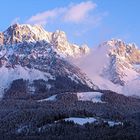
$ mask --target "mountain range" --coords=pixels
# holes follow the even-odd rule
[[[20,139],[31,139],[38,138],[37,136],[42,139],[47,137],[49,139],[63,138],[68,139],[87,139],[86,135],[95,135],[88,139],[103,139],[101,136],[104,135],[104,139],[110,138],[119,138],[126,139],[135,137],[136,132],[139,131],[140,122],[139,118],[140,114],[139,84],[140,80],[140,49],[134,44],[128,44],[121,40],[117,39],[113,39],[102,43],[98,46],[92,49],[85,45],[80,46],[70,43],[67,38],[65,32],[57,30],[56,32],[49,32],[44,30],[41,26],[24,24],[14,24],[4,31],[0,33],[0,117],[0,136],[6,135],[10,136],[14,139],[18,137]],[[85,117],[85,124],[78,121]],[[130,133],[127,133],[129,129],[134,131]],[[75,133],[75,132],[79,132],[78,138]],[[70,129],[74,130],[68,135]],[[126,131],[126,136],[124,136],[123,131]],[[74,119],[74,123],[70,121]],[[90,124],[89,121],[93,120]],[[100,133],[103,135],[98,135]]]

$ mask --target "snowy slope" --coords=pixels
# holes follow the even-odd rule
[[[12,68],[9,69],[5,67],[4,66],[0,68],[0,77],[1,75],[0,82],[0,99],[3,95],[4,93],[4,90],[8,88],[12,82],[13,81],[17,79],[21,79],[28,80],[31,82],[33,82],[33,80],[43,79],[43,80],[47,81],[49,79],[53,79],[53,76],[48,73],[42,72],[38,70],[34,69],[30,69],[26,67],[22,67],[19,65],[17,65],[14,69]]]

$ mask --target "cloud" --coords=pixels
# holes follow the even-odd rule
[[[97,5],[94,3],[90,1],[86,1],[88,2],[83,2],[78,4],[69,6],[69,7],[64,16],[64,20],[70,22],[78,23],[83,21],[83,20],[89,16],[89,12],[95,9]]]
[[[61,7],[50,10],[45,11],[41,13],[37,13],[37,14],[31,17],[27,20],[27,23],[34,24],[39,24],[45,26],[48,22],[52,21],[56,21],[56,19],[58,19],[62,21],[60,22],[75,23],[80,23],[84,21],[85,19],[88,20],[87,18],[91,17],[90,16],[90,12],[92,12],[97,6],[96,4],[91,1],[85,1],[87,2],[82,2],[78,4],[71,4],[65,7]]]
[[[27,20],[27,23],[34,24],[39,24],[45,26],[49,21],[50,20],[54,19],[58,16],[62,14],[65,10],[65,8],[58,8],[50,10],[40,13],[37,13],[37,14],[31,17]]]

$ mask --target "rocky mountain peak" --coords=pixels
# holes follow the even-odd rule
[[[138,74],[135,67],[138,67],[140,63],[140,52],[136,45],[134,44],[129,44],[119,39],[113,39],[103,43],[97,47],[95,51],[93,52],[96,57],[95,59],[98,58],[98,63],[101,63],[100,67],[98,68],[96,68],[98,72],[103,77],[107,80],[111,81],[113,84],[118,85],[124,86],[125,85],[130,81],[135,78],[138,78],[139,72]],[[97,67],[97,65],[95,66]]]
[[[137,46],[137,45],[133,43],[131,44],[126,43],[123,41],[119,39],[114,39],[107,41],[100,45],[100,48],[105,47],[106,49],[106,53],[109,55],[114,55],[118,56],[123,59],[124,59],[132,64],[133,62],[133,64],[135,63],[139,63],[140,61],[140,51]]]
[[[51,33],[45,31],[42,27],[37,25],[33,26],[26,24],[21,24],[23,25],[17,24],[13,24],[15,25],[10,26],[8,29],[3,32],[4,36],[4,44],[12,44],[21,43],[25,41],[32,42],[43,40],[49,41],[50,39],[50,37]]]
[[[78,57],[84,54],[85,54],[89,53],[89,49],[88,46],[84,45],[80,46],[70,43],[68,40],[65,32],[58,30],[57,30],[54,32],[49,32],[44,29],[39,25],[32,25],[34,26],[27,24],[13,24],[15,25],[11,25],[8,29],[1,33],[0,34],[0,45],[11,45],[19,43],[28,42],[46,41],[48,43],[50,43],[57,53],[61,55],[66,56]]]

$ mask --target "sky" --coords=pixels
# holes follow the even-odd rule
[[[47,30],[53,32],[58,29],[66,32],[68,40],[73,43],[80,44],[78,45],[84,44],[88,44],[90,48],[96,46],[100,43],[113,38],[121,39],[128,43],[135,43],[140,47],[140,39],[139,41],[140,33],[140,10],[139,6],[140,4],[140,0],[19,0],[5,0],[0,2],[0,31],[4,31],[11,25],[15,23],[28,24],[39,24],[43,26]]]

